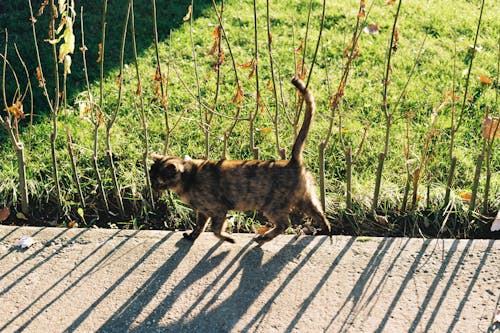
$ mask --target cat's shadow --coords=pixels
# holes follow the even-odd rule
[[[198,300],[193,301],[193,306],[178,321],[166,326],[160,324],[150,325],[156,321],[161,320],[168,310],[173,310],[169,298],[162,302],[140,326],[133,328],[138,332],[154,331],[175,332],[228,332],[233,330],[235,326],[253,305],[255,301],[278,275],[292,257],[294,258],[307,247],[313,237],[305,237],[298,240],[294,239],[284,246],[270,259],[263,263],[264,250],[253,242],[248,243],[243,249],[236,269],[226,278],[224,283],[210,298],[204,307],[200,310],[194,308],[211,290],[204,295],[200,296]],[[202,274],[206,274],[208,269],[214,264],[218,265],[222,256],[227,254],[220,254],[209,259],[210,267],[207,266],[193,269],[192,273],[183,282],[183,286],[189,286]],[[228,285],[233,282],[235,278],[239,278],[239,284],[236,290],[228,297],[218,304],[216,303]],[[250,327],[261,319],[262,311],[254,311],[258,314],[249,323]],[[273,299],[279,294],[273,294],[267,303],[272,304]],[[172,297],[178,297],[178,291],[171,293]],[[193,316],[194,309],[197,314]]]

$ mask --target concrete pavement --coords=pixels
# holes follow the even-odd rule
[[[0,332],[128,332],[426,332],[500,332],[500,324],[493,324],[495,311],[500,308],[500,240],[429,240],[400,238],[310,237],[281,236],[261,247],[251,240],[255,235],[235,234],[237,244],[220,243],[211,233],[205,233],[193,244],[185,240],[180,232],[16,227],[0,226]],[[30,236],[36,241],[30,248],[22,249],[12,245],[23,236]]]

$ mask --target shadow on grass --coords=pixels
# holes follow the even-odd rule
[[[18,61],[14,49],[14,43],[16,43],[29,71],[35,95],[35,111],[38,115],[48,112],[46,100],[42,93],[42,89],[37,88],[35,69],[38,65],[36,59],[30,20],[29,4],[28,0],[20,1],[0,1],[0,49],[3,54],[5,43],[5,28],[9,34],[9,59],[13,64],[20,77],[24,81],[24,71]],[[101,27],[103,0],[82,0],[75,3],[77,15],[74,25],[75,41],[75,51],[72,57],[72,74],[68,77],[67,90],[69,98],[74,97],[78,92],[86,90],[85,79],[83,68],[82,54],[79,49],[81,47],[80,8],[83,7],[84,28],[88,70],[89,78],[91,82],[99,79],[100,67],[98,49],[101,42]],[[119,67],[119,56],[123,26],[126,15],[128,0],[107,0],[106,38],[105,47],[104,76],[106,77],[110,70]],[[160,41],[168,39],[170,31],[178,28],[182,23],[190,1],[180,1],[156,0],[158,36]],[[137,52],[140,54],[154,44],[154,38],[152,1],[134,1],[135,12]],[[43,15],[37,18],[36,27],[42,65],[47,84],[48,91],[52,92],[54,88],[54,66],[51,46],[43,40],[48,38],[48,29],[50,10],[46,8]],[[211,1],[203,0],[195,2],[194,11],[194,18],[199,17],[204,9],[212,5]],[[126,45],[124,63],[130,62],[133,58],[129,33]],[[13,80],[7,80],[7,96],[13,96],[16,88]],[[34,15],[38,12],[40,1],[32,0]]]

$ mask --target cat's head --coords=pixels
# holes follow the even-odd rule
[[[151,167],[149,172],[151,183],[153,190],[161,193],[162,192],[169,189],[174,191],[182,185],[181,180],[181,176],[184,171],[184,160],[178,157],[158,155],[159,154],[152,154],[151,157],[154,162]]]

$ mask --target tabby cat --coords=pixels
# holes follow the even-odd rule
[[[218,160],[185,159],[170,156],[152,155],[154,161],[150,171],[151,183],[154,190],[161,192],[171,190],[197,211],[198,219],[193,232],[183,234],[188,239],[194,240],[204,231],[209,220],[214,234],[221,239],[233,243],[234,239],[226,233],[226,214],[229,210],[248,211],[260,210],[270,221],[275,226],[255,239],[260,245],[269,241],[285,231],[289,225],[289,214],[292,209],[297,209],[311,217],[315,225],[321,228],[322,233],[330,234],[330,226],[322,211],[319,201],[316,196],[313,177],[305,168],[302,155],[305,140],[310,128],[315,108],[314,98],[301,79],[295,78],[291,81],[302,94],[306,104],[304,120],[293,147],[291,159],[275,161],[251,160]]]

